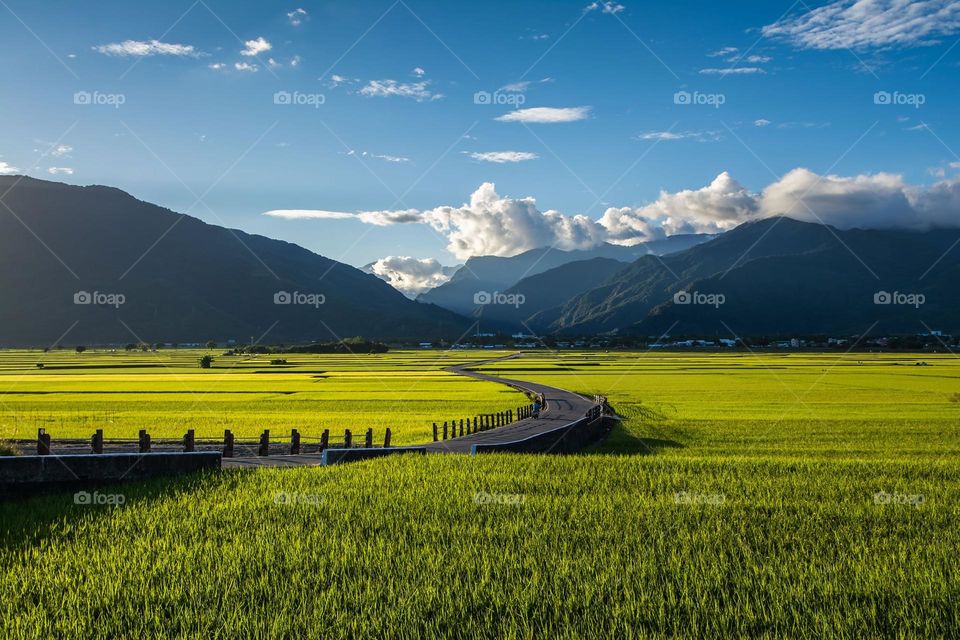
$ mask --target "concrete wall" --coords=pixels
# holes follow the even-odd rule
[[[222,455],[218,452],[196,452],[192,453],[138,453],[30,456],[0,456],[0,496],[7,497],[22,495],[38,491],[137,480],[188,473],[203,470],[220,470]]]
[[[489,444],[475,444],[471,450],[472,454],[500,452],[531,453],[574,453],[600,440],[607,435],[615,423],[615,419],[608,417],[602,417],[592,421],[586,418],[550,431],[513,442]]]
[[[389,455],[408,453],[426,455],[426,449],[422,447],[392,447],[390,448],[362,448],[340,449],[328,449],[323,452],[321,462],[323,466],[357,461],[382,457]]]

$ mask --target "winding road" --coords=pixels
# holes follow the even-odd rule
[[[547,410],[541,412],[540,418],[528,418],[500,427],[448,440],[443,440],[422,445],[415,445],[426,449],[428,453],[442,453],[469,454],[474,444],[500,444],[518,441],[563,427],[582,418],[593,405],[592,401],[570,391],[533,382],[504,378],[469,370],[486,364],[518,358],[520,354],[509,356],[467,363],[445,368],[448,372],[481,380],[502,384],[534,394],[542,394],[546,401]],[[247,457],[223,458],[222,468],[247,468],[312,466],[321,464],[323,454],[302,454],[298,455],[274,455],[267,457]]]

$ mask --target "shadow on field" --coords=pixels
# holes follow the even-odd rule
[[[198,473],[184,476],[153,479],[133,482],[88,484],[18,499],[0,500],[0,548],[8,551],[42,545],[45,540],[58,532],[69,532],[83,521],[94,522],[111,517],[113,511],[148,501],[201,490],[210,478],[210,474]],[[124,504],[120,506],[77,504],[74,496],[79,491],[123,496]]]
[[[621,421],[615,426],[606,439],[585,450],[584,453],[598,455],[655,455],[666,449],[684,448],[684,445],[674,440],[650,437],[636,433],[630,430],[625,421]]]

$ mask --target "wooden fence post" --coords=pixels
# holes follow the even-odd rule
[[[183,441],[184,452],[195,452],[195,429],[189,429],[184,436]]]
[[[473,419],[473,430],[475,434],[478,430],[478,418],[475,416]]]
[[[344,444],[345,448],[352,448],[352,433],[349,429],[345,429],[344,436]]]
[[[459,430],[459,434],[461,437],[465,435],[464,432],[464,420],[460,418]]]
[[[92,452],[95,454],[103,454],[103,429],[97,429],[92,438],[91,445],[92,443]]]
[[[368,428],[365,435],[364,448],[373,448],[373,428]]]
[[[301,436],[299,431],[295,428],[291,430],[291,455],[299,455],[301,452]]]
[[[139,444],[139,453],[149,453],[151,448],[151,439],[149,435],[146,430],[141,429],[138,436]]]
[[[436,442],[438,441],[438,426],[436,422],[434,422],[433,425],[432,429],[433,437],[433,441]]]
[[[234,436],[231,430],[224,430],[224,440],[223,457],[230,458],[234,457]]]
[[[443,426],[443,440],[447,440],[448,438],[448,423],[444,421]]]
[[[329,444],[329,429],[326,429],[322,432],[320,446],[320,450],[322,451],[327,449]]]
[[[269,447],[270,433],[269,428],[263,431],[260,437],[258,456],[270,456]]]
[[[384,442],[384,448],[388,448],[390,447],[391,437],[391,430],[388,426],[385,431]]]

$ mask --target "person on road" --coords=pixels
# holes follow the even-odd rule
[[[539,418],[540,410],[541,412],[542,404],[539,396],[534,402],[532,408],[532,414],[533,418]]]

